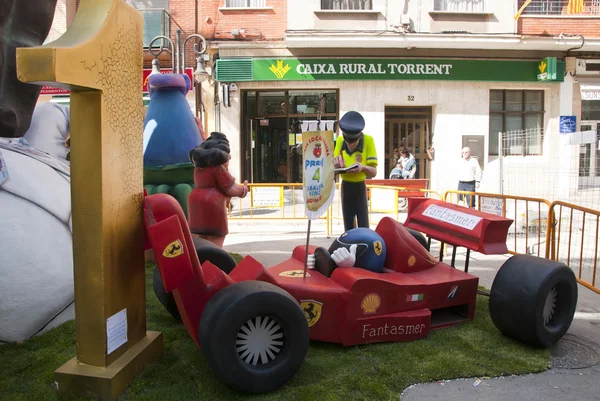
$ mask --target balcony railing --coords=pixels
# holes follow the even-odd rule
[[[434,11],[457,12],[485,12],[485,0],[434,0]]]
[[[164,9],[139,9],[143,16],[144,20],[144,33],[143,42],[144,48],[148,47],[153,38],[159,35],[170,37],[170,14]],[[163,47],[168,47],[166,41],[157,40],[153,43],[153,47],[160,47],[162,42]]]
[[[522,15],[542,15],[555,16],[562,15],[566,16],[587,15],[600,15],[600,0],[589,0],[583,1],[584,9],[583,7],[583,12],[575,14],[568,14],[568,0],[534,0],[523,10]],[[519,0],[518,4],[519,8],[525,3],[525,0]]]
[[[372,10],[372,0],[321,0],[321,9],[324,10]]]

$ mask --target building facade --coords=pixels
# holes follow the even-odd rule
[[[378,178],[388,178],[395,148],[407,146],[418,160],[417,177],[430,179],[430,187],[440,192],[456,187],[455,165],[460,159],[460,148],[470,146],[485,172],[480,190],[563,199],[586,187],[599,187],[600,163],[597,133],[593,143],[579,143],[564,131],[598,131],[600,124],[600,6],[597,0],[585,0],[578,13],[569,13],[571,0],[496,1],[486,0],[428,0],[393,2],[382,0],[126,0],[145,14],[145,46],[158,34],[174,38],[178,28],[184,36],[200,32],[210,44],[204,58],[212,76],[187,96],[192,109],[203,118],[207,131],[218,130],[228,134],[232,147],[231,172],[240,180],[255,182],[301,182],[300,133],[307,130],[334,129],[334,124],[347,110],[358,110],[366,116],[366,132],[374,136],[379,156]],[[192,68],[195,64],[193,50],[189,42],[185,64]],[[65,19],[68,23],[72,10],[76,0],[66,0]],[[170,68],[170,54],[165,52],[159,59],[162,67]],[[145,58],[148,69],[153,56],[148,51]]]
[[[221,127],[224,132],[239,132],[240,165],[232,165],[241,177],[257,182],[299,181],[296,152],[299,130],[329,129],[347,110],[358,110],[366,116],[366,132],[374,136],[380,160],[378,178],[388,177],[395,148],[407,145],[418,161],[417,177],[430,179],[430,187],[440,192],[456,188],[456,172],[453,167],[460,161],[460,148],[470,146],[485,172],[480,190],[543,197],[554,199],[569,197],[586,184],[579,178],[580,148],[572,145],[569,135],[560,135],[562,117],[575,117],[574,131],[582,131],[582,106],[580,84],[576,74],[576,63],[592,64],[600,49],[600,41],[594,31],[600,21],[592,2],[585,2],[584,13],[566,15],[567,0],[559,14],[540,14],[552,1],[532,1],[515,20],[522,3],[475,0],[426,0],[411,2],[310,0],[301,2],[288,1],[288,20],[285,43],[267,47],[256,43],[220,42],[216,76],[221,85],[234,83],[235,92],[229,91],[231,107],[221,110]],[[573,19],[586,26],[583,36],[572,30],[554,31],[551,27],[572,26]],[[553,69],[549,75],[539,70],[541,65]],[[544,20],[544,24],[529,22],[536,18]],[[595,160],[591,154],[589,171]]]

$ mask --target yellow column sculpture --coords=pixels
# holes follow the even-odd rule
[[[78,12],[66,33],[56,41],[40,47],[17,49],[17,74],[20,81],[64,87],[71,90],[71,184],[73,223],[73,243],[77,356],[55,371],[55,384],[58,393],[94,397],[104,400],[114,399],[146,365],[158,359],[162,353],[162,333],[146,331],[145,274],[143,245],[144,237],[142,208],[143,192],[143,159],[142,150],[143,116],[142,94],[143,16],[121,0],[81,0]]]

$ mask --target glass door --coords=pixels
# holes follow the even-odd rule
[[[386,119],[386,156],[385,160],[386,178],[394,166],[395,157],[393,152],[397,149],[399,153],[406,146],[415,158],[417,165],[417,170],[414,178],[425,179],[430,179],[429,157],[427,151],[431,145],[431,134],[430,130],[431,120],[422,118],[420,119]]]
[[[580,145],[579,164],[579,188],[594,187],[600,187],[600,121],[582,121],[581,127],[581,131],[595,131],[595,142]]]
[[[288,176],[288,136],[285,118],[271,118],[267,119],[259,119],[253,123],[256,125],[256,133],[252,151],[252,159],[254,164],[253,173],[253,182],[258,183],[264,183],[287,182]]]
[[[337,117],[338,103],[338,90],[310,90],[305,90],[276,90],[242,91],[243,104],[242,108],[243,124],[241,135],[241,175],[255,183],[272,183],[302,182],[302,132],[311,131],[332,130]]]

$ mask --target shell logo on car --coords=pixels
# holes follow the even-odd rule
[[[408,260],[408,266],[411,267],[415,265],[416,261],[416,257],[413,255],[411,255]]]
[[[364,314],[374,314],[380,306],[381,305],[381,301],[380,297],[376,294],[375,293],[371,293],[364,297],[362,302],[361,303],[361,310],[362,308]]]

